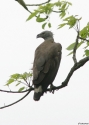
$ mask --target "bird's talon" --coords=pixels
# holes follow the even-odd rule
[[[50,87],[50,91],[53,95],[54,93],[55,90],[52,90],[56,87],[51,84]]]

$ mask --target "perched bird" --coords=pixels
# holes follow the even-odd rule
[[[33,66],[33,77],[34,93],[34,97],[33,97],[35,101],[38,101],[40,98],[46,91],[49,85],[52,85],[52,83],[54,80],[58,70],[60,64],[61,58],[61,53],[62,47],[60,43],[56,43],[54,42],[53,33],[50,31],[44,31],[37,35],[37,38],[43,38],[44,40],[44,42],[37,47],[35,51],[35,56]]]

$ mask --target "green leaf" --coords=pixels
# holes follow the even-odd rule
[[[61,28],[67,24],[65,23],[61,24],[60,24],[58,28],[58,29]]]
[[[87,46],[89,46],[89,42],[87,42]]]
[[[14,82],[14,79],[10,78],[5,85],[9,85]]]
[[[70,52],[67,56],[71,55],[72,54],[74,53],[72,52],[74,51]]]
[[[84,42],[85,41],[80,41],[82,42],[78,43],[77,48],[78,49]]]
[[[27,19],[26,21],[27,21],[31,19],[37,15],[38,11],[36,11],[31,14],[30,15]]]
[[[80,35],[82,38],[86,38],[87,36],[87,28],[85,27],[80,31]]]
[[[63,18],[66,14],[64,10],[62,13],[61,11],[60,17]]]
[[[25,87],[21,87],[18,91],[20,92],[25,89]]]
[[[65,49],[69,50],[69,51],[74,49],[75,43],[75,42],[71,44]],[[77,49],[85,42],[81,41],[79,44],[78,42]]]
[[[62,3],[59,1],[57,2],[55,2],[54,5],[58,7],[60,7]]]
[[[72,3],[68,2],[66,2],[70,5],[72,5]]]
[[[22,78],[25,78],[26,79],[28,75],[28,73],[26,72],[22,74]]]
[[[75,16],[71,15],[73,16],[70,16],[64,19],[63,21],[66,21],[67,25],[69,25],[69,28],[73,28],[72,27],[77,23],[75,22],[79,20],[76,18],[75,19],[76,15]]]
[[[64,10],[67,4],[66,2],[62,5],[61,10]]]
[[[42,29],[44,29],[47,23],[47,22],[43,24],[42,25]]]
[[[46,18],[40,18],[40,14],[36,19],[37,22],[42,22],[46,20]]]
[[[22,0],[16,0],[19,4],[23,6],[27,11],[28,9],[26,6],[25,2]]]
[[[89,50],[85,50],[85,55],[88,56],[89,56]]]
[[[20,76],[21,75],[17,73],[10,76],[10,77],[17,80]]]
[[[49,3],[44,6],[44,11],[46,14],[50,14],[52,11],[52,7],[53,9],[54,4]]]
[[[75,42],[71,44],[65,49],[69,50],[73,50],[75,45]]]
[[[20,82],[15,85],[16,86],[17,86],[21,83]]]
[[[28,77],[32,77],[33,74],[32,73],[28,73]]]
[[[51,28],[51,23],[48,23],[48,27]]]

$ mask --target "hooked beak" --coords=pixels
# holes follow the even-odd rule
[[[36,37],[36,38],[40,38],[40,34],[39,33]]]

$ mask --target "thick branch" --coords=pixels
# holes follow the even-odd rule
[[[31,88],[30,89],[23,97],[16,101],[8,105],[0,107],[0,109],[2,109],[13,105],[19,102],[25,98],[32,90],[33,90],[35,89]]]
[[[84,57],[86,58],[80,60],[79,62],[75,63],[73,67],[71,68],[69,73],[68,74],[66,78],[62,83],[60,86],[54,87],[53,86],[52,90],[57,90],[58,88],[58,90],[62,88],[67,86],[70,79],[74,72],[75,71],[81,67],[88,61],[89,61],[89,55],[88,57]],[[50,91],[50,89],[47,89],[47,91]]]
[[[26,4],[26,6],[39,6],[50,2],[52,0],[49,0],[43,3],[37,4]]]
[[[81,67],[88,61],[89,61],[89,55],[88,57],[84,57],[86,58],[80,60],[77,64],[75,68],[75,70],[79,69]]]

